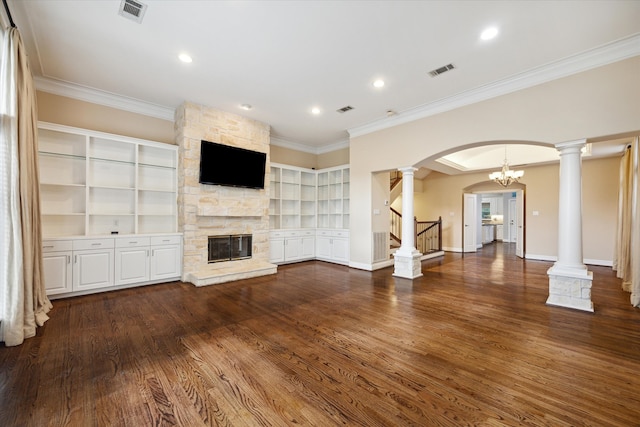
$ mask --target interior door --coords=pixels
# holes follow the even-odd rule
[[[524,205],[524,191],[521,189],[516,191],[516,234],[517,232],[516,241],[516,256],[524,259],[525,251],[525,236]]]
[[[517,236],[517,224],[516,226],[517,218],[516,199],[509,199],[509,209],[508,214],[509,212],[508,221],[509,219],[508,228],[508,241],[515,244]]]
[[[476,252],[476,233],[477,211],[478,196],[470,193],[464,193],[463,198],[463,252]]]

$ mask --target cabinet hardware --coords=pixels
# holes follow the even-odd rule
[[[71,256],[69,255],[66,256],[67,260],[67,264],[70,264],[71,258]]]
[[[52,245],[46,245],[48,246],[43,246],[43,249],[50,249],[55,247]]]
[[[77,264],[77,255],[74,255],[74,263]]]
[[[91,246],[101,246],[101,243],[92,243]]]

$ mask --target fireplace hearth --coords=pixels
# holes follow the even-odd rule
[[[252,257],[252,235],[248,234],[243,234],[241,235],[233,235],[211,236],[208,237],[208,263],[212,263],[245,259],[248,259]]]

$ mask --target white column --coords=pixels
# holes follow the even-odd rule
[[[422,254],[415,248],[414,211],[414,173],[417,168],[409,167],[405,167],[397,169],[403,173],[402,182],[402,226],[401,247],[394,253],[394,276],[412,279],[422,276],[421,267],[421,258]]]
[[[549,280],[549,296],[547,300],[547,304],[560,306],[593,312],[593,304],[591,298],[592,272],[589,272],[583,262],[582,239],[582,187],[581,164],[581,151],[587,141],[585,139],[557,144],[556,147],[560,153],[559,202],[558,233],[558,261],[548,270]]]

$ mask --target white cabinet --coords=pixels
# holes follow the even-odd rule
[[[503,233],[504,228],[502,224],[497,224],[496,227],[496,236],[495,236],[497,241],[503,241],[504,239],[504,231]]]
[[[116,239],[115,262],[115,284],[120,285],[141,282],[145,281],[149,279],[150,265],[150,241],[149,237],[142,237],[134,236],[130,238],[120,239]]]
[[[52,295],[64,293],[72,291],[72,241],[71,240],[60,241],[46,242],[43,246],[43,269],[45,286],[47,295]]]
[[[283,263],[317,258],[333,262],[348,263],[349,253],[348,229],[349,225],[350,173],[347,165],[318,171],[277,164],[272,164],[270,171],[270,263]],[[317,229],[323,229],[324,233],[316,234]]]
[[[83,240],[73,240],[73,291],[78,291],[109,287],[114,285],[114,239],[83,239]]]
[[[113,234],[172,233],[177,231],[177,146],[42,122],[38,126],[40,177],[41,214],[43,237],[109,235]]]
[[[342,264],[348,264],[349,260],[349,232],[345,230],[318,230],[316,234],[316,258],[326,261],[334,262]]]
[[[315,254],[315,231],[311,230],[280,230],[270,232],[270,262],[275,263],[282,263],[305,260],[314,258]]]
[[[495,239],[495,225],[489,224],[490,225],[486,224],[482,226],[482,243],[484,244],[493,242]]]
[[[182,259],[181,242],[182,238],[178,235],[172,236],[157,236],[151,237],[151,245],[150,249],[151,253],[150,280],[171,279],[176,279],[180,277],[181,273],[181,265]]]
[[[119,236],[111,238],[96,238],[48,239],[43,240],[43,258],[45,287],[48,295],[72,296],[109,290],[179,279],[181,274],[182,237],[178,234],[171,235],[154,235],[150,236],[134,235]]]

